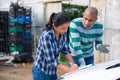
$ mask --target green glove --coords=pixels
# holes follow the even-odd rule
[[[105,47],[109,47],[110,46],[105,44],[101,44],[98,46],[98,50],[103,53],[109,53],[109,50]]]

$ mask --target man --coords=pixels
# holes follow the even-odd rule
[[[103,25],[97,22],[96,23],[98,12],[98,10],[94,7],[90,7],[86,8],[86,9],[83,15],[83,18],[77,18],[71,21],[69,31],[69,45],[71,49],[72,53],[73,54],[71,54],[75,63],[79,65],[77,66],[92,64],[94,64],[94,55],[93,53],[94,49],[94,45],[95,43],[95,48],[101,52],[106,53],[108,53],[109,52],[106,47],[108,47],[108,45],[104,45],[102,42],[103,29]]]

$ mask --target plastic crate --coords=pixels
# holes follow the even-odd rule
[[[9,41],[9,45],[21,45],[22,43],[22,41],[20,40],[16,40],[18,41]]]
[[[0,42],[3,42],[4,40],[4,38],[2,37],[0,37]]]
[[[3,33],[7,33],[8,31],[8,26],[0,26],[0,34]]]
[[[25,26],[16,22],[9,22],[9,27],[16,26],[22,27]]]
[[[27,40],[32,39],[32,35],[31,31],[27,30],[24,30],[22,34],[23,39],[29,39]]]
[[[17,24],[18,23],[10,22],[9,21],[9,26],[16,26]]]
[[[12,26],[14,27],[9,27],[9,31],[10,33],[21,32],[23,31],[23,28],[18,26]]]
[[[8,21],[13,22],[17,22],[17,18],[13,17],[10,17],[10,20]]]
[[[23,16],[25,12],[25,11],[24,7],[19,7],[16,12],[16,15],[19,16]]]
[[[10,10],[9,13],[9,17],[16,17],[17,16],[15,11]]]
[[[7,41],[0,41],[0,52],[8,52],[9,51],[8,46],[6,42]]]
[[[32,44],[24,44],[24,52],[32,52],[33,46],[32,48]]]
[[[25,10],[25,15],[27,16],[31,16],[31,8],[30,7],[26,7]]]
[[[31,22],[31,16],[25,16],[25,22]]]
[[[32,39],[23,39],[22,43],[25,44],[31,44],[32,43]]]
[[[22,62],[29,61],[33,61],[32,53],[30,52],[20,52],[20,54],[16,57],[15,58],[13,61],[13,62],[16,61]]]
[[[12,41],[22,41],[22,33],[21,32],[17,32],[15,33],[9,33],[9,40]]]
[[[0,38],[4,38],[5,36],[6,35],[2,32],[0,32]]]
[[[24,49],[22,45],[13,45],[15,46],[11,45],[10,48],[10,52],[17,51],[23,51]]]

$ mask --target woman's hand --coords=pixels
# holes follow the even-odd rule
[[[69,71],[70,72],[77,70],[78,68],[77,64],[72,64]]]
[[[66,72],[71,72],[77,70],[78,68],[77,64],[73,64],[70,66],[65,65],[61,63],[56,67]]]

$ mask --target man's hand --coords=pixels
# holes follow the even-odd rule
[[[98,50],[103,53],[109,53],[109,50],[106,48],[110,46],[105,44],[101,44],[98,46]]]

